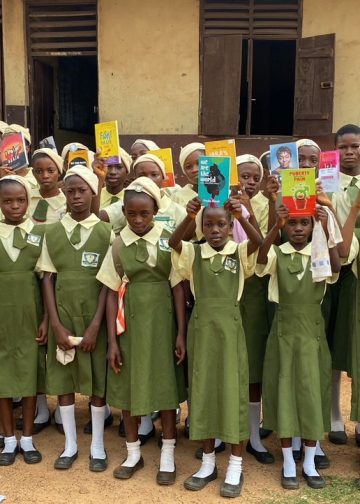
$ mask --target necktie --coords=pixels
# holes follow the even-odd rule
[[[288,271],[291,273],[298,274],[302,273],[304,271],[301,254],[295,253],[293,258],[292,261],[288,267]]]
[[[137,248],[135,257],[137,261],[144,263],[148,259],[149,255],[146,244],[146,242],[144,239],[140,238],[137,242]]]
[[[81,241],[81,235],[80,231],[81,229],[81,225],[78,223],[74,229],[70,237],[70,242],[74,245],[79,244]]]
[[[222,257],[220,254],[216,254],[213,259],[213,260],[210,265],[210,269],[215,273],[217,273],[221,272],[224,268],[223,269]]]
[[[47,217],[47,212],[49,205],[49,204],[46,200],[42,199],[40,199],[34,211],[32,218],[36,221],[41,222],[45,222]]]
[[[112,196],[110,202],[110,204],[112,204],[117,202],[121,199],[117,196]]]
[[[26,246],[26,242],[21,233],[21,231],[19,227],[15,227],[13,237],[13,247],[14,247],[20,250],[24,249]]]

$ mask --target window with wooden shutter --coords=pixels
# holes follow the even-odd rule
[[[97,54],[97,5],[96,0],[67,0],[59,1],[27,0],[27,12],[28,44],[30,57],[48,56],[93,56]]]

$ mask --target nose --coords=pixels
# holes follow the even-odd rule
[[[300,163],[300,168],[308,168],[312,167],[312,162],[311,164],[310,160],[305,160]]]

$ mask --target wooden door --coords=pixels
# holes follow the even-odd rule
[[[32,97],[31,120],[31,130],[33,137],[33,149],[37,148],[40,140],[48,136],[52,136],[54,132],[54,81],[53,68],[50,66],[34,58],[32,68],[33,73],[32,86]]]
[[[333,110],[334,82],[335,62],[335,34],[329,34],[300,39],[298,44],[298,48],[295,83],[294,116],[294,135],[309,137],[319,135],[332,134]]]
[[[201,117],[200,122],[202,135],[210,135],[233,136],[238,134],[239,120],[241,73],[242,47],[242,35],[215,35],[213,36],[205,36],[203,40],[203,57],[201,91]]]

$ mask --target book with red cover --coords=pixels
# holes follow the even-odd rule
[[[11,170],[15,171],[22,168],[27,167],[29,163],[27,153],[24,137],[22,133],[13,133],[3,136],[0,145],[1,165]]]

